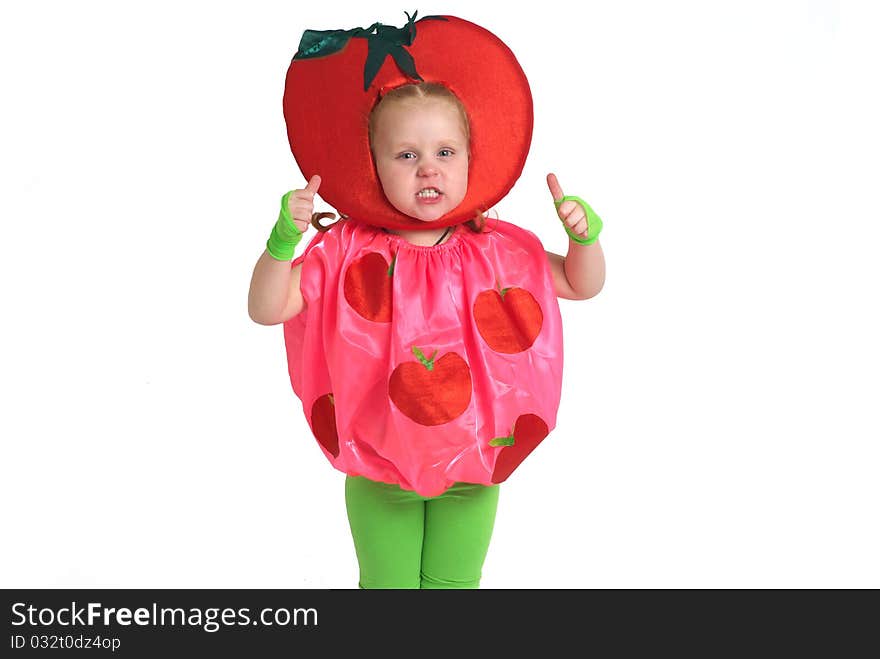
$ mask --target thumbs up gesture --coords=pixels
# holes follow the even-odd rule
[[[295,189],[282,196],[280,213],[267,242],[267,252],[277,260],[290,260],[294,253],[295,248],[308,228],[311,222],[314,203],[314,196],[321,184],[321,177],[315,173],[310,179],[305,189]]]
[[[569,234],[573,233],[581,238],[586,239],[589,230],[589,226],[586,211],[580,204],[573,200],[562,201],[565,196],[556,176],[552,173],[547,175],[547,183],[557,208],[557,213],[561,221],[570,229]]]
[[[297,189],[293,190],[288,198],[288,206],[291,217],[298,230],[304,234],[310,225],[314,209],[314,196],[317,192],[321,183],[321,178],[317,173],[310,178],[305,189]]]
[[[579,197],[570,195],[565,196],[555,174],[551,173],[547,177],[548,186],[553,197],[559,218],[572,241],[581,245],[591,245],[595,243],[603,227],[602,221],[585,201]]]

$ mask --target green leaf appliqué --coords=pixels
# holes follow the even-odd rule
[[[426,358],[423,352],[417,347],[413,346],[412,350],[415,355],[418,359],[429,371],[433,371],[434,365],[434,360],[438,351],[435,350],[430,359]]]
[[[505,446],[512,446],[515,444],[515,440],[513,434],[509,436],[505,437],[498,437],[493,439],[489,441],[489,445],[494,447]]]

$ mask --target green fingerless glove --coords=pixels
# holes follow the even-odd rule
[[[570,200],[574,201],[580,204],[584,210],[587,218],[588,226],[588,235],[584,238],[574,233],[569,226],[562,221],[563,225],[571,240],[579,244],[586,245],[590,245],[596,242],[603,226],[602,220],[599,217],[585,201],[576,196],[568,195],[559,200],[554,202],[557,210],[562,202]]]
[[[303,234],[296,226],[293,221],[288,206],[288,199],[292,191],[283,196],[281,200],[281,208],[278,220],[274,226],[267,242],[267,250],[271,256],[277,260],[288,261],[292,259],[295,249]]]

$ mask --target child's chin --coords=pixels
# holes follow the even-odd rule
[[[428,223],[434,222],[444,215],[445,215],[447,211],[438,209],[416,209],[408,212],[404,211],[410,218],[427,224]]]
[[[392,204],[396,209],[408,217],[419,222],[428,223],[435,222],[454,209],[447,203],[441,203],[436,205],[412,206],[397,205]]]

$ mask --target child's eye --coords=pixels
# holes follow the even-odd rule
[[[403,152],[405,153],[401,153],[398,157],[400,159],[410,159],[415,158],[415,154],[411,152]]]
[[[441,149],[439,153],[442,156],[447,155],[451,156],[454,152],[450,149]]]

